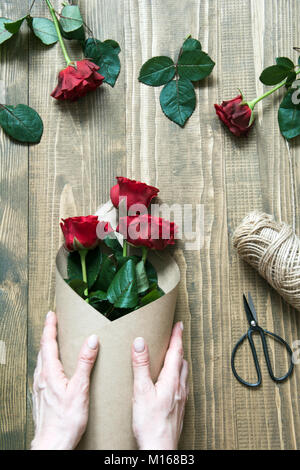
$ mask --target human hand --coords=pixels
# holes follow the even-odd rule
[[[132,349],[132,360],[134,376],[133,409],[133,431],[141,450],[176,450],[182,429],[185,405],[188,395],[188,363],[183,358],[182,335],[183,326],[180,321],[174,326],[171,337],[163,368],[155,385],[152,380],[150,374],[149,352],[143,338],[135,338]]]
[[[33,410],[35,425],[35,436],[31,446],[32,450],[70,450],[75,448],[85,431],[88,419],[90,374],[98,354],[99,344],[97,336],[93,335],[88,338],[83,345],[79,355],[76,371],[70,380],[66,377],[61,363],[59,359],[58,347],[56,339],[57,331],[57,321],[55,313],[49,312],[47,316],[41,342],[41,346],[34,375],[33,392]]]

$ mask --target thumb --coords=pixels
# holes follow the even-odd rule
[[[132,361],[134,380],[134,394],[142,394],[144,393],[154,386],[151,378],[150,371],[150,366],[149,351],[147,346],[145,343],[144,338],[139,337],[134,340],[132,348]]]
[[[81,383],[89,382],[90,375],[93,367],[96,360],[99,348],[99,341],[97,335],[91,335],[84,343],[80,351],[77,364],[76,370],[71,380],[77,387]]]

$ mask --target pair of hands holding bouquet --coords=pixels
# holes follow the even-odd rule
[[[61,225],[65,238],[65,247],[69,252],[67,259],[67,284],[81,297],[80,302],[88,304],[88,308],[112,321],[123,317],[164,296],[164,291],[159,285],[156,269],[147,259],[148,250],[161,250],[169,244],[175,244],[176,228],[174,223],[141,212],[144,207],[148,208],[152,199],[157,195],[159,189],[125,178],[118,178],[118,184],[111,189],[111,201],[120,211],[125,197],[126,217],[120,217],[115,232],[108,221],[99,221],[97,216],[67,218]],[[35,373],[33,391],[36,431],[32,449],[74,449],[85,432],[88,420],[90,375],[97,357],[99,348],[98,335],[92,334],[85,342],[79,354],[77,365],[71,379],[67,378],[59,358],[56,336],[57,332],[57,318],[52,311],[47,316]],[[154,386],[150,369],[149,349],[143,337],[136,337],[132,345],[131,357],[133,369],[133,400],[132,419],[133,433],[140,449],[176,449],[182,427],[185,403],[188,393],[188,364],[183,358],[182,337],[183,324],[179,322],[174,326],[162,369]],[[142,252],[131,253],[132,244]],[[130,215],[134,208],[139,215]],[[118,341],[114,347],[118,356]],[[93,381],[98,381],[95,374]],[[102,337],[99,344],[102,348]],[[101,352],[97,364],[102,357]]]

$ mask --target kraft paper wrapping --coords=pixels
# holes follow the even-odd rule
[[[133,380],[131,362],[131,346],[135,337],[140,336],[144,337],[149,347],[151,362],[151,373],[153,380],[157,379],[162,366],[172,330],[178,285],[180,278],[179,268],[173,259],[165,253],[149,253],[149,260],[157,269],[159,286],[166,292],[164,296],[140,309],[111,322],[87,303],[72,290],[64,280],[67,274],[67,252],[62,246],[58,253],[56,261],[56,308],[58,319],[58,337],[61,359],[66,372],[69,377],[74,373],[80,348],[84,340],[91,334],[97,334],[100,341],[100,351],[91,377],[89,421],[85,435],[79,445],[79,449],[87,449],[124,450],[136,449],[136,444],[132,431],[132,390]]]

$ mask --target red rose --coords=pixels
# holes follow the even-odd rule
[[[242,95],[238,95],[238,96],[228,101],[223,101],[221,105],[215,104],[216,113],[220,119],[229,129],[235,136],[246,136],[248,133],[251,127],[249,124],[252,112],[251,108],[246,104],[241,104],[242,100]]]
[[[69,65],[59,73],[58,80],[58,84],[54,91],[50,95],[59,100],[67,100],[74,101],[100,86],[105,78],[98,73],[99,66],[86,59],[84,59],[76,62],[76,66]]]
[[[120,218],[120,222],[116,230],[121,233],[127,241],[129,243],[136,246],[144,246],[151,249],[162,250],[168,245],[172,245],[175,243],[174,238],[177,231],[177,226],[172,222],[167,221],[164,219],[159,217],[155,217],[148,214],[146,214],[139,216],[129,216]]]
[[[62,219],[62,223],[60,225],[64,235],[65,239],[65,245],[68,251],[74,251],[86,249],[90,250],[94,248],[98,245],[99,241],[96,231],[97,226],[99,222],[97,216],[89,215],[91,216],[75,217],[71,217],[66,219]]]
[[[110,195],[113,205],[117,208],[119,207],[119,203],[122,198],[127,197],[127,210],[134,204],[142,204],[147,207],[149,206],[152,199],[157,196],[159,191],[156,187],[150,186],[144,183],[133,180],[123,177],[117,177],[117,184],[111,188]]]

